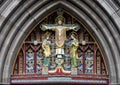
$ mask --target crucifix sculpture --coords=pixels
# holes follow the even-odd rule
[[[59,55],[64,54],[64,48],[63,50],[64,46],[64,43],[66,39],[66,31],[71,30],[77,31],[81,28],[77,25],[73,24],[64,24],[65,20],[65,19],[62,15],[58,15],[56,19],[55,20],[56,24],[42,24],[42,25],[41,29],[44,31],[49,30],[55,31],[55,36],[56,50],[56,54]]]

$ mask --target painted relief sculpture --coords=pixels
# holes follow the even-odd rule
[[[88,73],[93,73],[93,59],[94,55],[92,51],[88,49],[85,55],[86,59],[86,64],[85,62],[86,66],[85,68],[86,68],[85,72]]]
[[[64,24],[65,19],[64,18],[62,15],[60,15],[56,18],[55,22],[56,20],[56,24],[52,24],[42,25],[42,28],[40,28],[44,31],[47,30],[51,30],[55,31],[55,35],[56,49],[56,55],[57,53],[59,58],[59,56],[62,57],[59,55],[63,54],[64,56],[64,48],[63,50],[64,46],[64,43],[66,39],[66,31],[71,30],[78,31],[79,30],[79,26],[77,25],[68,24]]]
[[[89,33],[80,21],[75,17],[68,13],[66,10],[62,9],[61,10],[57,9],[51,14],[45,17],[44,18],[32,31],[23,43],[19,53],[18,54],[14,65],[13,74],[11,80],[11,82],[15,84],[15,82],[37,82],[37,84],[42,83],[48,82],[53,83],[57,81],[58,82],[69,82],[73,83],[74,82],[78,82],[81,84],[83,84],[87,82],[91,84],[95,84],[97,82],[102,84],[100,85],[106,85],[106,83],[110,81],[106,80],[109,78],[106,66],[104,60],[103,56],[101,53],[96,41],[94,39]]]
[[[48,56],[49,58],[51,54],[50,47],[50,43],[49,38],[50,34],[51,33],[47,32],[45,34],[45,39],[43,40],[42,47],[44,51],[44,57],[45,55],[44,61],[44,65],[47,66],[49,65],[49,61]]]
[[[55,53],[56,57],[55,61],[57,65],[56,69],[54,70],[59,69],[59,73],[61,70],[62,72],[69,67],[70,69],[70,62],[68,63],[68,61],[65,61],[63,57],[66,57],[65,49],[64,45],[65,47],[65,40],[67,39],[66,36],[66,32],[70,30],[75,31],[76,31],[76,32],[80,29],[78,25],[72,24],[65,24],[65,19],[62,15],[62,11],[56,18],[55,20],[56,24],[42,24],[41,30],[42,29],[43,31],[47,31],[50,30],[55,31]],[[68,55],[69,55],[69,58],[71,56],[72,63],[72,67],[76,67],[77,65],[77,60],[76,60],[78,56],[77,51],[77,50],[79,43],[77,39],[75,39],[75,38],[72,33],[71,37],[72,41],[69,43],[72,43],[67,46],[71,48],[70,49],[68,48],[70,52]],[[48,50],[49,49],[50,51],[50,48],[47,48],[47,52],[45,54],[45,58],[46,57],[50,56],[50,54]],[[44,52],[45,52],[44,44],[46,44],[45,46],[47,45],[46,42],[47,42],[46,38],[43,42],[42,48],[43,46]],[[62,66],[62,65],[64,62],[65,64]],[[67,64],[68,64],[69,64],[68,66]]]
[[[77,39],[76,39],[74,34],[72,34],[71,37],[72,40],[70,46],[70,55],[72,59],[72,67],[76,67],[78,64],[77,65],[78,54],[77,50],[79,45],[79,43]]]

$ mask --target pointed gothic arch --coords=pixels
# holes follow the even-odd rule
[[[71,78],[73,82],[76,81],[76,83],[82,83],[86,83],[87,79],[89,81],[93,81],[92,83],[100,84],[101,83],[108,84],[109,80],[107,67],[106,66],[105,61],[101,53],[97,43],[92,35],[88,33],[85,27],[78,21],[77,21],[75,17],[71,15],[65,10],[63,10],[63,16],[65,20],[65,22],[64,22],[67,26],[71,24],[79,24],[79,28],[80,28],[77,32],[75,31],[68,31],[66,36],[62,36],[65,37],[67,37],[65,43],[64,41],[64,46],[60,47],[65,51],[62,54],[56,53],[57,49],[57,45],[54,43],[56,42],[51,36],[56,37],[56,34],[53,32],[49,30],[45,32],[43,31],[42,30],[41,25],[46,24],[50,25],[50,26],[54,25],[57,15],[57,13],[58,9],[51,13],[46,17],[33,29],[32,28],[32,32],[27,34],[27,36],[24,40],[21,47],[20,48],[15,60],[14,61],[13,68],[11,74],[11,83],[20,83],[19,81],[21,81],[21,83],[29,83],[30,82],[28,76],[29,77],[31,77],[32,83],[35,81],[36,81],[36,83],[42,83],[42,78],[43,79],[45,78],[46,83],[51,83],[49,82],[50,80],[49,79],[56,77],[56,79],[62,79]],[[78,40],[79,44],[77,54],[78,52],[78,57],[76,61],[73,62],[70,51],[71,51],[70,45],[72,45],[69,43],[72,43],[71,38],[72,33],[75,33],[75,38]],[[42,47],[42,44],[44,44],[44,40],[46,40],[46,33],[50,32],[50,37],[49,41],[52,43],[50,45],[51,53],[46,63],[45,64],[45,60],[46,60],[44,51]],[[38,78],[39,81],[41,81],[41,82],[37,82],[37,81],[34,77]],[[58,62],[57,62],[59,59],[59,62],[62,62],[60,66]],[[74,80],[77,76],[78,80]],[[53,83],[55,82],[57,83],[53,78]],[[24,79],[27,81],[29,81],[29,82],[25,82]],[[47,63],[48,66],[44,65]],[[61,55],[61,58],[58,57]],[[81,82],[77,82],[77,81],[81,81]],[[56,23],[55,26],[57,26]],[[75,64],[76,62],[77,64],[77,65]],[[71,77],[68,76],[72,75],[71,76]],[[82,82],[81,80],[82,80],[84,81]],[[66,81],[63,82],[66,83]],[[49,69],[47,70],[44,69]],[[79,76],[84,76],[82,77]],[[101,78],[100,80],[98,79]],[[54,69],[53,67],[54,65]],[[48,77],[48,81],[47,79]]]
[[[106,56],[105,59],[108,65],[109,64],[110,64],[108,68],[110,72],[110,77],[112,82],[116,82],[118,78],[117,79],[117,75],[116,77],[118,70],[117,72],[116,68],[120,68],[115,65],[115,61],[117,61],[117,59],[111,57],[115,56],[115,57],[119,56],[119,51],[113,51],[113,49],[118,49],[117,46],[113,40],[113,36],[111,34],[105,35],[105,34],[107,30],[105,30],[101,31],[101,29],[105,29],[103,28],[109,29],[109,27],[101,26],[105,24],[106,23],[102,23],[103,22],[99,20],[99,17],[96,18],[96,19],[92,17],[87,15],[88,14],[84,12],[84,14],[82,11],[80,12],[81,9],[73,4],[67,1],[65,2],[60,1],[51,3],[47,4],[46,3],[46,7],[48,6],[48,8],[44,8],[44,7],[38,11],[41,11],[35,14],[39,17],[32,16],[32,12],[26,12],[25,17],[23,14],[23,17],[24,17],[26,22],[22,28],[21,29],[19,28],[23,25],[19,24],[18,23],[18,27],[13,27],[15,28],[10,32],[10,33],[14,30],[14,31],[13,34],[9,34],[8,35],[4,41],[5,42],[6,42],[9,37],[8,36],[10,35],[10,38],[11,40],[8,45],[6,45],[7,43],[4,43],[1,51],[2,61],[3,59],[2,63],[5,60],[5,63],[0,64],[2,65],[0,66],[5,68],[3,69],[1,69],[1,73],[2,81],[4,82],[8,82],[10,77],[10,72],[11,72],[10,68],[12,67],[12,62],[14,59],[20,45],[23,40],[23,39],[28,32],[30,28],[28,27],[34,26],[36,22],[37,21],[45,15],[47,15],[45,14],[51,10],[49,9],[54,10],[54,7],[56,7],[56,5],[62,6],[63,8],[65,7],[70,13],[74,13],[73,15],[77,16],[78,20],[80,18],[86,25],[89,29],[94,36],[95,34],[96,39],[98,40],[99,44],[100,45],[103,52],[105,51],[104,55]],[[108,43],[107,39],[109,35],[111,39],[109,41]],[[20,18],[21,22],[23,18],[22,18]],[[6,50],[9,48],[10,46],[10,50]],[[86,10],[82,8],[82,10],[83,10],[85,11]],[[28,18],[28,16],[30,16],[32,17]],[[43,13],[42,15],[40,14],[39,13]],[[17,30],[19,30],[20,29],[19,33]],[[112,44],[110,41],[113,41]],[[97,24],[98,26],[96,26],[96,22]],[[114,46],[112,49],[112,45]],[[99,24],[98,23],[98,22],[102,24]],[[15,31],[14,29],[17,28]],[[97,15],[95,14],[94,14],[95,16]],[[109,22],[108,26],[110,24]],[[6,33],[8,32],[9,33],[8,30]],[[5,53],[2,52],[6,51],[5,52]],[[96,20],[98,19],[98,21]],[[98,27],[99,29],[97,29]],[[3,72],[3,76],[2,74]],[[47,10],[44,10],[45,9]],[[22,32],[24,33],[21,33]],[[17,36],[14,36],[15,35]],[[108,50],[105,50],[106,49]],[[6,65],[3,65],[4,64]],[[115,66],[117,67],[114,67]]]

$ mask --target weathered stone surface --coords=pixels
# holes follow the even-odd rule
[[[21,0],[6,0],[6,2],[1,6],[0,11],[0,60],[0,82],[3,83],[9,83],[10,76],[12,69],[13,62],[15,58],[19,48],[22,42],[27,34],[32,28],[35,24],[49,13],[59,7],[61,7],[65,9],[81,21],[81,22],[85,24],[88,29],[98,42],[105,57],[106,62],[108,67],[110,78],[110,84],[112,85],[120,83],[120,34],[120,24],[119,7],[111,0],[83,0],[85,1],[79,0],[81,1],[75,0],[60,0],[56,1],[46,0],[27,0],[23,2],[25,3],[21,3]],[[16,10],[11,13],[11,11],[15,8]],[[18,6],[19,2],[20,3],[22,4]]]

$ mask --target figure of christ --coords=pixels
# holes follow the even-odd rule
[[[63,54],[64,54],[64,48],[63,50],[64,46],[64,43],[66,39],[66,31],[71,30],[78,31],[79,30],[79,26],[78,25],[68,24],[63,24],[64,22],[63,18],[65,18],[63,16],[59,15],[56,19],[56,23],[58,24],[52,24],[42,25],[42,28],[41,28],[44,32],[46,30],[50,30],[55,31],[55,36],[56,50],[56,54],[60,55]]]

